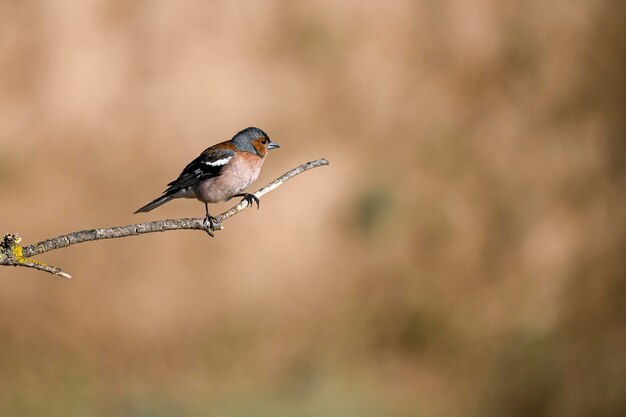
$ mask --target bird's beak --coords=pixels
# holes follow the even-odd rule
[[[270,141],[270,143],[268,145],[268,150],[270,150],[275,149],[281,147],[278,144],[272,141]]]

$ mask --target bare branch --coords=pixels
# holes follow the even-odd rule
[[[152,221],[125,226],[84,230],[75,232],[45,240],[29,246],[21,247],[18,244],[21,239],[15,234],[10,233],[5,236],[0,246],[0,265],[20,266],[33,268],[69,278],[70,276],[58,268],[34,261],[27,258],[47,252],[80,243],[103,239],[118,238],[156,232],[161,232],[173,230],[202,230],[208,233],[208,227],[203,218],[184,218]],[[301,165],[289,171],[259,190],[254,195],[258,198],[272,191],[290,179],[308,170],[330,164],[326,159],[318,159]],[[240,203],[216,217],[220,226],[215,230],[222,230],[222,222],[237,214],[249,206],[248,202],[244,199]]]
[[[64,278],[71,279],[71,275],[67,273],[62,271],[60,268],[51,266],[46,264],[40,263],[31,260],[27,260],[19,263],[13,264],[13,266],[19,266],[31,268],[39,270],[60,276]]]

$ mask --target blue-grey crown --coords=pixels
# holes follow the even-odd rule
[[[264,137],[268,137],[268,135],[260,129],[255,127],[249,127],[239,132],[233,137],[232,141],[241,140],[246,140],[250,142],[256,139]]]
[[[257,152],[252,145],[252,141],[259,138],[270,138],[267,134],[260,129],[255,127],[249,127],[235,134],[231,141],[232,143],[236,145],[238,149],[256,154]]]

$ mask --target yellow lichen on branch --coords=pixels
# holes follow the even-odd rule
[[[12,266],[22,266],[40,270],[64,277],[65,278],[71,278],[71,276],[60,269],[25,257],[23,248],[19,244],[22,239],[17,233],[8,233],[3,236],[2,242],[0,242],[0,264]]]

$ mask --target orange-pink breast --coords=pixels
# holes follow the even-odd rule
[[[258,178],[264,159],[256,155],[245,152],[236,153],[223,170],[220,176],[206,180],[198,184],[195,189],[196,197],[201,201],[207,203],[214,203],[228,200],[234,195],[240,193]]]

